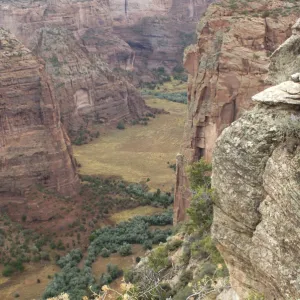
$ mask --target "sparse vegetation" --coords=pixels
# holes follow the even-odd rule
[[[124,130],[125,129],[125,125],[123,121],[119,121],[121,122],[118,122],[117,126],[115,127],[120,130]]]

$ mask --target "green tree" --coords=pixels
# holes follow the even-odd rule
[[[195,190],[199,187],[210,188],[211,184],[211,176],[212,166],[209,162],[208,164],[203,158],[189,166],[187,170],[189,175],[190,183],[192,189]]]

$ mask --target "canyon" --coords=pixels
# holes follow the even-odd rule
[[[10,31],[37,55],[45,60],[46,70],[52,77],[56,96],[60,105],[62,120],[71,138],[75,138],[79,131],[94,123],[116,123],[121,120],[138,119],[151,110],[145,106],[143,99],[133,85],[154,80],[152,69],[163,66],[170,72],[177,66],[181,64],[181,59],[184,47],[190,43],[193,36],[195,24],[211,1],[185,1],[184,5],[178,1],[125,1],[110,0],[68,1],[64,0],[52,1],[40,1],[5,1],[0,4],[0,26]]]
[[[191,197],[191,192],[186,172],[186,166],[193,162],[203,158],[210,161],[217,137],[221,134],[222,130],[241,116],[243,112],[248,110],[252,107],[251,96],[262,90],[271,83],[267,80],[268,66],[272,52],[290,36],[292,32],[291,28],[295,22],[299,13],[299,4],[286,1],[254,1],[243,3],[224,1],[210,5],[206,13],[199,23],[197,29],[198,40],[197,44],[189,46],[184,52],[184,65],[189,74],[188,99],[188,113],[183,140],[183,145],[177,159],[177,169],[175,193],[174,222],[180,222],[186,218],[186,209],[189,205],[189,201]]]

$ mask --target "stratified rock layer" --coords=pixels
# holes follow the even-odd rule
[[[183,48],[193,41],[194,31],[197,22],[202,14],[213,0],[163,0],[91,0],[83,1],[77,0],[73,1],[61,0],[52,1],[48,0],[31,1],[27,0],[18,0],[16,1],[3,1],[0,5],[0,25],[10,30],[27,45],[34,31],[40,28],[52,26],[64,28],[74,33],[74,35],[90,55],[98,55],[112,67],[140,71],[140,74],[145,74],[147,70],[163,65],[167,68],[171,69],[178,64],[181,64]]]
[[[43,28],[35,32],[35,37],[31,39],[30,47],[37,55],[45,60],[47,73],[52,74],[53,81],[55,86],[55,92],[60,105],[63,122],[69,132],[77,131],[82,126],[86,127],[88,123],[100,123],[115,122],[126,119],[137,119],[143,116],[147,109],[144,101],[136,89],[123,78],[119,76],[114,75],[105,62],[97,57],[91,59],[83,47],[80,46],[70,31],[59,28]]]
[[[111,54],[127,51],[131,51],[129,46],[112,32],[112,22],[110,17],[109,2],[92,0],[88,1],[75,1],[59,0],[57,1],[24,1],[6,2],[0,4],[0,25],[14,33],[24,44],[36,54],[45,60],[47,73],[53,77],[54,91],[60,105],[62,116],[62,120],[69,133],[77,132],[82,126],[86,127],[91,122],[116,122],[122,119],[133,119],[142,117],[147,111],[146,105],[140,94],[121,76],[115,76],[106,64],[105,59],[109,60]],[[102,37],[98,40],[94,37]],[[91,38],[94,43],[90,43]]]
[[[41,185],[65,195],[72,195],[77,192],[78,180],[76,173],[70,142],[60,122],[60,115],[51,81],[46,77],[42,63],[26,48],[12,36],[0,28],[0,196],[13,195],[24,195],[28,189],[34,185]]]
[[[181,208],[188,207],[190,195],[188,180],[185,171],[186,165],[203,157],[210,161],[217,137],[224,129],[239,117],[244,110],[250,109],[252,105],[250,99],[255,94],[266,87],[264,80],[267,75],[270,54],[292,34],[291,28],[295,21],[299,10],[299,4],[293,4],[286,1],[269,1],[264,3],[260,1],[252,1],[233,4],[229,1],[222,1],[217,4],[212,4],[198,26],[198,44],[187,48],[185,52],[184,65],[190,74],[188,92],[188,113],[181,152],[182,156],[177,163],[178,172],[177,186],[175,190],[175,209],[174,222],[183,221],[187,214]]]
[[[300,18],[292,28],[292,36],[287,40],[272,54],[271,58],[271,62],[269,68],[268,80],[273,84],[277,84],[290,79],[291,74],[299,72],[300,62]]]
[[[230,272],[230,277],[232,285],[241,298],[245,299],[248,292],[253,289],[264,294],[266,300],[277,299],[298,299],[300,295],[300,271],[299,267],[300,257],[299,245],[300,237],[300,198],[299,175],[300,144],[299,140],[300,98],[300,84],[292,82],[285,82],[277,86],[270,88],[252,98],[259,103],[256,108],[242,116],[239,120],[223,131],[217,142],[213,157],[213,187],[216,192],[216,202],[214,210],[213,235],[217,242],[217,246],[225,260]],[[270,101],[273,94],[274,102]]]

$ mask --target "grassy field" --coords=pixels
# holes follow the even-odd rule
[[[48,278],[48,275],[52,276],[60,270],[58,266],[49,264],[43,266],[39,263],[31,263],[29,264],[25,264],[25,272],[20,274],[16,275],[9,279],[0,275],[0,299],[3,300],[19,299],[26,300],[33,300],[42,295],[44,290],[48,284],[52,280]],[[36,282],[39,278],[40,283]],[[0,268],[1,274],[3,270]],[[19,297],[15,297],[18,293]]]
[[[119,223],[123,221],[126,221],[137,216],[143,216],[152,215],[157,213],[161,213],[166,210],[162,208],[158,208],[150,206],[142,206],[132,209],[123,210],[123,211],[113,214],[110,218],[110,220],[114,223]]]
[[[89,144],[73,147],[76,160],[83,166],[79,169],[81,174],[112,176],[114,175],[123,177],[125,181],[136,182],[145,181],[149,178],[148,186],[152,189],[159,189],[169,192],[174,185],[175,179],[175,172],[168,166],[168,162],[174,165],[176,156],[180,148],[182,139],[186,107],[184,104],[171,102],[166,100],[152,98],[146,100],[147,104],[152,107],[162,108],[171,113],[158,115],[148,123],[148,126],[138,125],[133,126],[127,125],[125,130],[110,130]]]

